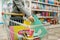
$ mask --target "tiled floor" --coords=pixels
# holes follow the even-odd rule
[[[2,29],[4,28],[0,26],[0,40],[8,40],[8,38],[6,30]]]
[[[48,34],[41,40],[60,40],[60,28],[56,28],[52,29],[48,29]]]

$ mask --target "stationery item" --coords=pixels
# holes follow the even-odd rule
[[[42,16],[45,16],[45,12],[42,12]]]
[[[50,11],[49,13],[49,17],[51,15]]]
[[[36,6],[37,4],[36,9],[39,9],[39,7],[37,3]]]
[[[36,9],[36,4],[32,3],[32,9]]]
[[[53,7],[53,11],[55,11],[55,7]]]
[[[54,16],[54,12],[51,12],[51,16]]]
[[[49,5],[50,4],[54,4],[54,0],[48,0]]]
[[[57,2],[55,0],[54,4],[57,5]]]
[[[47,18],[47,22],[49,22],[50,24],[51,20],[50,18],[49,18]]]
[[[34,32],[34,30],[28,29],[29,30],[25,29],[27,30],[21,30],[17,33],[20,35],[22,35],[28,37],[32,37]],[[25,35],[23,35],[24,33],[25,31]]]
[[[42,4],[42,9],[45,9],[45,6],[47,5]]]
[[[23,26],[10,26],[9,28],[10,30],[11,40],[18,40],[18,38],[21,39],[18,37],[21,37],[17,35],[20,30],[28,30],[30,29]]]
[[[57,16],[57,13],[55,11],[53,16]]]
[[[52,14],[54,13],[50,12],[50,16],[54,16]]]
[[[49,6],[49,10],[53,10],[53,6]]]
[[[48,0],[45,0],[46,3],[48,3]]]
[[[42,2],[45,2],[45,0],[42,0]]]
[[[52,19],[51,22],[51,24],[56,24],[58,22],[56,20]]]
[[[31,22],[26,20],[24,20],[24,24],[29,25],[31,24]]]
[[[55,7],[55,11],[58,11],[58,7]]]
[[[42,4],[39,4],[39,8],[42,9]]]
[[[41,22],[43,23],[44,22],[44,18],[40,18]]]
[[[49,13],[47,12],[46,11],[45,16],[49,16]]]
[[[49,6],[47,4],[46,6],[46,10],[49,10]]]

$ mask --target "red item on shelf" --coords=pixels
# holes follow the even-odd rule
[[[49,16],[49,13],[47,12],[46,11],[45,16]]]
[[[42,16],[45,16],[45,12],[42,12]]]
[[[57,22],[57,21],[53,19],[52,21],[51,19],[51,24],[56,24]]]
[[[47,22],[51,22],[51,19],[49,18],[47,18]]]
[[[57,5],[57,2],[53,3],[56,5]]]

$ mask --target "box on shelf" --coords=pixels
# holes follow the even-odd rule
[[[50,9],[49,8],[48,4],[47,6],[46,4],[46,10]]]
[[[32,9],[39,9],[39,8],[38,4],[32,3]]]
[[[48,3],[48,0],[45,0],[46,3]]]
[[[54,1],[54,5],[58,5],[58,2],[56,1]]]
[[[54,0],[48,0],[49,5],[50,4],[54,4]]]

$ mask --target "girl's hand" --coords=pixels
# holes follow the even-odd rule
[[[34,22],[33,16],[29,16],[28,19],[32,22]]]

